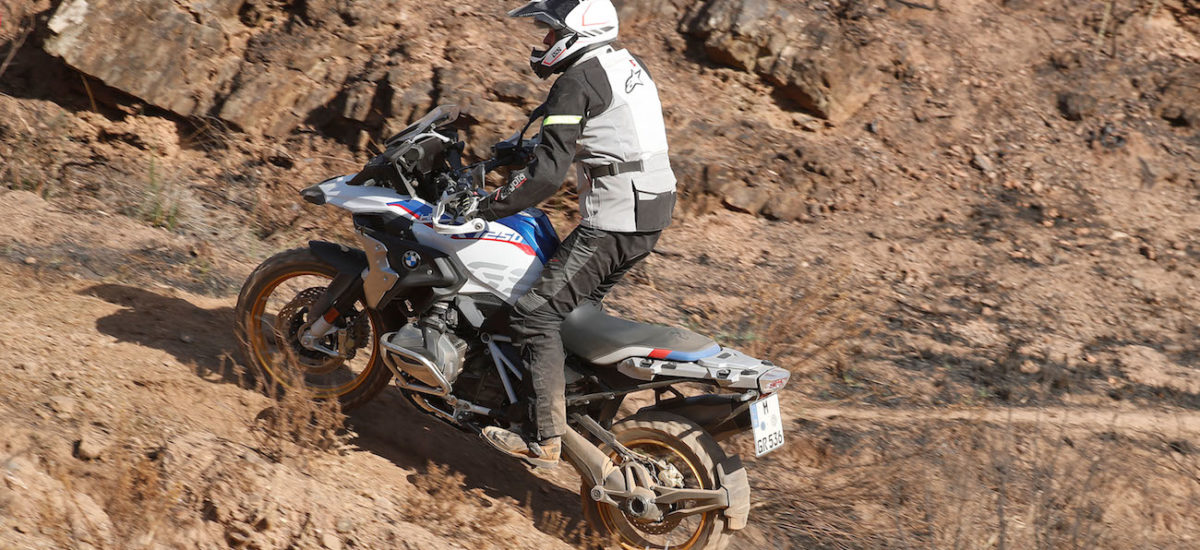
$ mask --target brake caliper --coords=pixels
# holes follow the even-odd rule
[[[684,477],[674,465],[660,461],[656,461],[659,462],[656,477],[661,485],[672,488],[684,488]]]

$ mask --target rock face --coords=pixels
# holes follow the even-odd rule
[[[222,93],[228,91],[240,68],[247,35],[237,18],[237,11],[242,2],[235,0],[211,0],[192,2],[195,12],[189,12],[170,0],[149,0],[141,2],[126,2],[115,0],[69,0],[61,5],[49,23],[49,29],[55,34],[45,44],[46,52],[62,57],[67,63],[107,84],[155,105],[184,116],[207,115],[217,104]]]
[[[544,92],[525,81],[508,81],[497,92],[485,88],[478,48],[460,45],[444,49],[410,43],[408,24],[428,35],[428,21],[411,21],[404,0],[361,2],[246,0],[64,0],[50,19],[44,49],[76,69],[138,99],[184,117],[210,117],[249,133],[278,138],[306,124],[351,143],[362,142],[366,130],[378,139],[406,126],[438,103],[458,102],[463,114],[496,135],[523,119],[523,110],[538,104]],[[442,58],[432,73],[428,58]],[[414,64],[414,50],[426,57]]]
[[[47,25],[52,34],[44,48],[73,67],[139,99],[185,117],[215,116],[246,131],[275,136],[289,132],[319,109],[334,102],[355,65],[351,60],[356,46],[338,36],[306,26],[274,25],[256,16],[255,3],[238,0],[194,0],[187,2],[160,0],[129,2],[114,0],[70,0],[61,4]],[[373,97],[362,98],[363,89],[353,88],[355,103],[346,106],[350,117],[361,118]]]
[[[863,62],[857,47],[844,37],[837,23],[828,16],[797,5],[781,5],[771,0],[708,0],[695,5],[682,22],[684,31],[703,40],[705,53],[715,62],[759,74],[777,86],[784,96],[797,103],[799,107],[836,123],[844,121],[865,104],[880,86],[879,72]]]

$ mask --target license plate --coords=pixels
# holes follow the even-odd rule
[[[751,406],[751,416],[756,456],[762,456],[782,446],[784,442],[784,436],[781,412],[777,393],[757,401]]]

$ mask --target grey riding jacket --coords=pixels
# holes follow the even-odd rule
[[[642,232],[662,230],[669,225],[676,198],[676,180],[668,159],[668,145],[657,88],[641,61],[626,51],[605,47],[584,55],[555,81],[544,104],[546,111],[542,124],[540,145],[535,149],[532,160],[526,168],[512,173],[507,184],[482,201],[479,209],[485,218],[496,219],[511,215],[550,197],[561,185],[571,164],[579,161],[578,192],[583,226],[614,232]]]

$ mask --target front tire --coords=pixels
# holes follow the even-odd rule
[[[717,464],[727,464],[728,457],[714,439],[699,425],[681,416],[663,412],[650,412],[634,415],[614,425],[611,430],[619,442],[635,452],[648,454],[671,463],[683,474],[686,488],[717,489]],[[727,546],[732,534],[720,509],[690,516],[674,525],[665,522],[647,523],[627,516],[616,507],[594,501],[589,495],[589,487],[582,487],[581,494],[584,516],[602,538],[616,542],[619,548],[630,550],[652,548],[667,548],[683,550],[720,550]],[[615,461],[620,460],[615,452],[608,452]]]
[[[235,331],[243,361],[270,391],[301,388],[318,400],[337,399],[343,410],[353,409],[367,402],[386,386],[392,374],[384,363],[377,341],[384,328],[379,314],[366,308],[362,301],[356,302],[349,328],[352,343],[345,344],[348,357],[336,359],[299,347],[296,331],[306,321],[307,307],[319,297],[337,273],[336,268],[318,258],[307,248],[284,251],[269,258],[250,275],[240,292],[235,312]],[[332,337],[331,345],[341,341]]]

